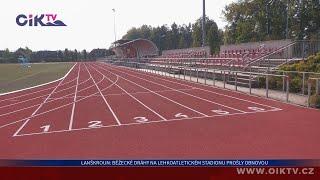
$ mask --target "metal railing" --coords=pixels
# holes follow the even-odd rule
[[[306,40],[302,40],[298,41],[295,41],[288,44],[265,55],[259,57],[248,62],[244,65],[244,70],[246,70],[255,66],[261,67],[261,63],[265,69],[268,70],[274,69],[282,65],[298,60],[303,60],[307,57],[311,55],[315,55],[316,53],[320,51],[320,41],[316,40],[312,41]]]
[[[311,102],[312,86],[312,81],[315,81],[315,98],[319,98],[320,92],[319,94],[320,89],[319,91],[320,87],[319,88],[320,84],[320,78],[309,78],[308,81],[308,106],[309,107],[311,106]],[[317,105],[316,103],[315,106],[320,106],[320,104]]]
[[[142,70],[143,71],[167,77],[170,77],[187,81],[199,83],[202,83],[206,85],[219,86],[222,88],[233,89],[231,90],[239,91],[239,81],[240,77],[244,72],[242,71],[226,70],[210,68],[204,68],[185,66],[172,66],[167,64],[165,65],[159,65],[144,63],[137,62],[119,61],[112,62],[117,65],[129,67]],[[250,72],[247,74],[249,76],[249,80],[247,83],[247,93],[261,96],[265,96],[266,98],[270,98],[270,87],[269,89],[270,78],[274,77],[283,78],[286,84],[285,91],[282,95],[284,96],[284,101],[289,102],[290,92],[290,79],[288,75],[282,75],[267,73]],[[252,91],[257,89],[252,87],[253,83],[252,82],[253,77],[260,77],[265,78],[265,88],[263,91],[260,87],[258,95]],[[228,80],[230,77],[234,78],[234,83],[230,84]],[[241,90],[243,92],[243,86]],[[220,85],[217,84],[220,83]]]

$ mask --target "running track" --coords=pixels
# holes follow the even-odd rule
[[[102,63],[76,63],[67,75],[58,81],[38,87],[0,96],[0,159],[81,159],[104,158],[119,158],[123,159],[136,158],[150,159],[159,158],[174,158],[193,159],[198,158],[213,159],[266,158],[275,159],[279,158],[320,159],[320,111],[296,106],[227,90],[175,79]]]

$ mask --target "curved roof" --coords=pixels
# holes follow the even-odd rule
[[[125,42],[114,47],[112,49],[115,53],[117,57],[131,58],[140,57],[156,56],[159,55],[159,51],[156,45],[151,41],[146,39],[140,39],[142,38],[128,41],[125,40],[117,41],[118,43],[121,42]]]

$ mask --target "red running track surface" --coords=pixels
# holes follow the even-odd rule
[[[320,146],[319,142],[320,134],[320,111],[296,106],[232,91],[161,76],[131,69],[103,63],[76,63],[70,72],[61,80],[42,86],[18,92],[0,96],[0,159],[55,159],[134,158],[152,159],[157,158],[172,158],[195,159],[199,158],[212,159],[222,158],[229,159],[249,158],[292,159],[320,159]]]

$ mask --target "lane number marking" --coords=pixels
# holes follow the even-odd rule
[[[44,126],[39,127],[44,130],[42,131],[44,132],[48,132],[50,127],[50,125],[46,125]]]
[[[92,128],[97,128],[102,127],[102,122],[100,121],[92,121],[88,122],[89,126],[87,127]]]
[[[136,122],[143,123],[148,122],[148,119],[145,117],[134,117],[134,119]]]
[[[210,110],[213,112],[218,114],[225,115],[230,114],[230,112],[221,110]]]
[[[174,116],[177,118],[188,118],[188,116],[184,114],[180,113],[179,113]]]
[[[257,107],[248,107],[248,109],[255,111],[265,111],[265,109]]]

